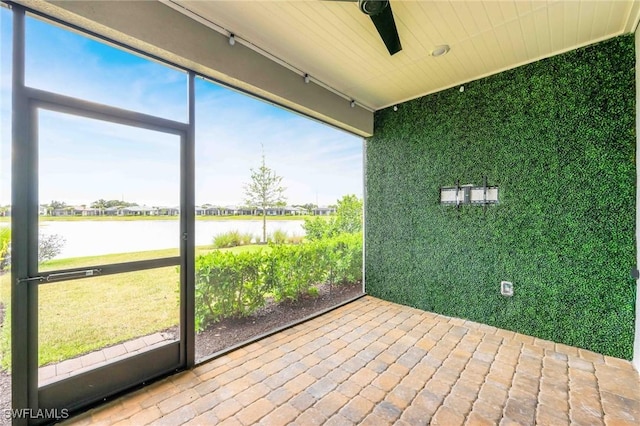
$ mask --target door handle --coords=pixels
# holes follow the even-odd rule
[[[67,279],[71,278],[88,277],[101,274],[101,269],[86,269],[88,270],[83,270],[66,272],[50,274],[46,276],[46,281],[48,282]]]
[[[48,274],[43,275],[34,277],[30,277],[18,279],[18,283],[23,283],[35,281],[40,282],[50,282],[68,279],[86,277],[90,277],[101,273],[101,269],[85,269],[87,270],[82,270]]]

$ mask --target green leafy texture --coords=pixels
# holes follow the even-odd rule
[[[0,227],[0,271],[4,271],[8,267],[10,263],[10,254],[11,232],[11,228],[7,227]]]
[[[617,357],[631,359],[633,351],[635,284],[629,273],[636,260],[635,229],[635,113],[634,36],[627,35],[466,84],[462,93],[456,87],[403,104],[395,112],[388,108],[375,114],[375,131],[366,146],[366,291],[373,296],[443,314],[464,318]],[[439,187],[461,184],[481,185],[483,176],[499,188],[500,204],[491,207],[464,206],[459,209],[439,204]],[[514,282],[514,297],[500,296],[500,280]]]
[[[339,233],[357,233],[362,231],[363,201],[354,195],[345,195],[337,202],[336,215],[336,227]]]
[[[275,301],[296,300],[307,294],[318,295],[317,284],[327,283],[331,285],[362,281],[362,233],[351,233],[295,245],[271,244],[267,250],[237,253],[216,251],[200,256],[196,260],[196,304],[195,321],[196,331],[202,331],[210,324],[231,317],[244,317],[252,314],[265,305],[267,296],[272,296]]]
[[[326,218],[321,216],[314,216],[309,218],[305,218],[302,226],[305,231],[305,238],[311,241],[329,238],[335,233],[335,217]]]
[[[343,196],[340,200],[337,201],[337,206],[335,215],[328,218],[319,216],[315,216],[310,218],[305,218],[303,227],[307,240],[317,240],[325,238],[330,238],[343,233],[358,233],[362,231],[363,213],[363,200],[352,194]]]
[[[264,296],[266,289],[263,282],[260,278],[260,271],[262,264],[262,252],[245,252],[236,254],[229,252],[214,251],[206,255],[198,257],[196,261],[196,306],[195,325],[198,332],[210,321],[217,321],[226,317],[241,317],[251,314],[265,304]]]

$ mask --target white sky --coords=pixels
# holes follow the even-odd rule
[[[251,168],[260,166],[262,143],[265,151],[267,165],[282,176],[289,204],[317,203],[322,205],[331,204],[344,195],[353,193],[362,198],[362,139],[208,82],[198,79],[196,85],[196,204],[243,204],[244,198],[243,185],[248,182]],[[99,199],[117,199],[151,205],[177,205],[179,201],[179,140],[174,136],[43,111],[39,120],[40,166],[40,204],[56,200],[74,204],[88,204]],[[180,72],[29,18],[27,22],[27,85],[63,94],[186,122],[186,76]],[[10,204],[10,132],[11,36],[10,13],[3,8],[1,12],[0,91],[0,205]]]

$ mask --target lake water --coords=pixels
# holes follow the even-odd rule
[[[66,239],[62,252],[55,258],[64,258],[174,248],[178,248],[180,243],[179,220],[165,220],[137,221],[44,221],[40,222],[39,234],[46,235],[58,234]],[[195,245],[210,245],[215,235],[237,230],[242,233],[250,233],[260,238],[262,234],[262,220],[243,220],[205,221],[197,220],[195,224]],[[302,227],[303,220],[291,220],[285,221],[267,220],[267,235],[279,229],[285,232],[290,236],[303,236],[305,233]]]

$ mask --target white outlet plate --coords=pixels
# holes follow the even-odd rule
[[[513,296],[513,282],[503,281],[501,283],[501,294],[505,296]]]

